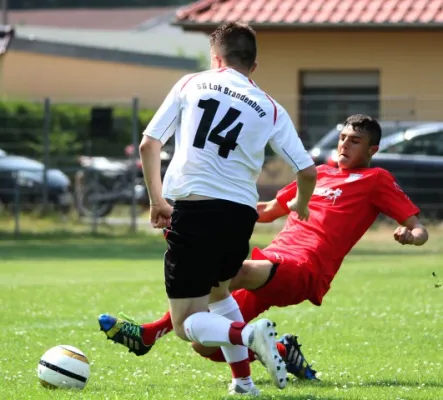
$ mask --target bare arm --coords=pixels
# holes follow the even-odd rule
[[[304,208],[308,206],[309,201],[314,191],[316,183],[317,175],[317,171],[315,165],[312,165],[298,172],[296,178],[298,191],[297,189],[296,202],[299,204],[300,208]]]
[[[154,228],[162,228],[168,226],[170,223],[170,217],[172,213],[172,208],[162,196],[161,166],[160,155],[162,145],[161,141],[148,136],[144,136],[139,147],[140,155],[143,169],[144,179],[147,187],[150,200],[150,211],[151,223]]]
[[[161,152],[162,144],[159,140],[146,136],[144,136],[139,147],[145,182],[149,193],[150,203],[152,205],[161,204],[164,200],[162,196],[161,167],[160,154]]]
[[[394,232],[394,239],[403,245],[406,244],[410,245],[421,246],[427,242],[429,236],[427,230],[421,223],[418,217],[412,216],[406,220],[402,223],[403,227],[398,227]]]
[[[259,215],[258,222],[263,223],[267,223],[272,222],[277,219],[289,213],[280,205],[276,199],[266,202],[259,202],[257,205],[257,211]]]
[[[297,174],[297,182],[298,188],[297,197],[288,202],[288,206],[291,210],[296,212],[300,220],[308,220],[309,216],[309,211],[308,204],[314,190],[317,176],[316,168],[311,157],[305,148],[287,112],[280,106],[278,106],[278,116],[270,142],[271,147],[290,165]]]

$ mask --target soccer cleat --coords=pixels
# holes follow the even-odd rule
[[[119,314],[122,318],[117,318],[107,314],[101,314],[98,318],[100,329],[106,333],[107,338],[128,348],[129,352],[133,352],[138,356],[144,355],[150,351],[153,345],[144,345],[142,338],[142,332],[143,328],[136,323],[133,319],[123,314]]]
[[[279,342],[285,346],[286,350],[286,360],[287,371],[302,380],[320,380],[316,376],[316,371],[312,369],[310,365],[307,362],[301,350],[301,344],[299,344],[297,340],[297,336],[289,334],[285,334],[280,338]]]
[[[229,386],[228,391],[229,389],[229,395],[236,395],[255,396],[259,396],[260,392],[253,384],[247,387],[242,386],[231,383]]]
[[[259,358],[268,371],[277,387],[281,389],[285,388],[288,381],[286,367],[285,363],[279,354],[276,345],[275,337],[277,334],[274,330],[276,324],[267,319],[262,319],[250,325],[253,329],[248,341],[248,346]]]

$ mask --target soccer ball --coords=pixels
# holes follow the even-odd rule
[[[58,345],[46,351],[39,361],[38,370],[38,377],[41,383],[44,387],[53,389],[58,388],[73,388],[82,389],[86,386],[90,373],[90,367],[89,362],[85,354],[75,347],[67,345]]]

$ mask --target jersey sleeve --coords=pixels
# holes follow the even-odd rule
[[[375,187],[372,196],[372,202],[381,212],[397,221],[400,224],[412,216],[419,214],[420,210],[409,198],[403,191],[394,178],[388,171],[381,169],[377,170],[377,178]]]
[[[183,82],[186,82],[190,76],[186,76],[177,82],[168,94],[160,107],[142,134],[159,140],[164,144],[167,142],[170,137],[174,135],[180,116],[181,104],[180,93],[183,86]]]
[[[296,172],[304,169],[314,164],[314,161],[304,147],[292,122],[292,121],[286,111],[281,106],[277,108],[278,114],[272,135],[269,142],[273,150],[281,156],[292,168]]]
[[[277,192],[276,199],[280,206],[284,209],[289,213],[290,211],[287,205],[287,203],[295,197],[297,190],[297,185],[296,181],[294,181],[283,188]]]

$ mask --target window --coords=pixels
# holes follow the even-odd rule
[[[406,141],[406,139],[399,143],[392,145],[382,152],[397,154],[420,155],[443,156],[443,131],[438,131],[418,136]]]
[[[300,132],[306,144],[313,145],[337,124],[344,121],[348,116],[357,113],[365,113],[378,119],[379,109],[379,72],[343,72],[325,71],[323,72],[304,72],[301,76],[300,119]]]

